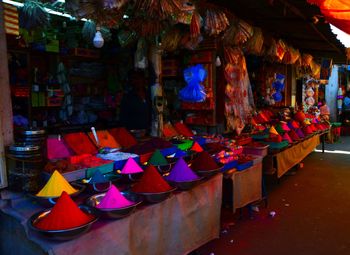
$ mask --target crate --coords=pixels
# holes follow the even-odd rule
[[[243,153],[245,154],[258,155],[263,157],[267,155],[268,153],[268,151],[269,145],[266,145],[262,147],[254,147],[247,145],[243,147]]]

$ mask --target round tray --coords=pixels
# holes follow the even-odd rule
[[[220,172],[222,170],[223,166],[223,164],[219,164],[219,167],[215,169],[209,170],[197,170],[195,171],[199,176],[208,177]]]
[[[135,201],[133,199],[127,198],[131,201],[135,203],[134,204],[126,207],[111,209],[101,209],[96,207],[96,206],[102,199],[105,195],[107,193],[100,193],[102,194],[97,194],[92,196],[87,199],[86,204],[92,208],[95,212],[96,214],[102,218],[113,219],[117,219],[125,217],[131,214],[137,208],[135,207],[143,202],[141,201]]]
[[[200,183],[203,179],[205,177],[200,177],[200,178],[196,180],[180,182],[172,181],[167,180],[168,183],[173,186],[180,190],[188,190],[194,187]]]
[[[163,201],[169,197],[172,193],[172,192],[176,190],[176,188],[174,188],[170,190],[165,192],[155,193],[138,193],[134,192],[134,194],[139,195],[146,201],[150,203],[157,203]]]
[[[35,228],[35,223],[41,218],[48,214],[51,210],[52,209],[47,209],[34,214],[29,218],[28,223],[29,226],[31,230],[35,232],[41,236],[47,239],[59,241],[66,241],[71,240],[80,236],[88,231],[93,223],[97,221],[98,217],[95,216],[89,208],[83,206],[79,206],[83,211],[95,217],[89,222],[85,224],[78,227],[68,229],[60,230],[43,230],[36,227]]]
[[[51,207],[56,204],[56,200],[60,197],[59,196],[53,197],[43,197],[37,196],[33,194],[29,194],[29,196],[35,199],[40,204],[45,207]],[[69,195],[72,197],[78,196],[79,194],[85,190],[86,186],[81,184],[73,183],[72,182],[71,186],[76,189],[78,189],[78,191]]]

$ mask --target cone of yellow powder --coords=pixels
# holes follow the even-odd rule
[[[74,189],[62,175],[56,170],[52,175],[46,184],[36,195],[36,196],[41,197],[59,197],[63,191],[67,192],[70,195],[78,191],[79,190]]]

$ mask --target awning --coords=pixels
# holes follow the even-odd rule
[[[326,20],[343,31],[349,34],[350,34],[350,1],[348,0],[308,0],[308,3],[317,5],[320,9]]]

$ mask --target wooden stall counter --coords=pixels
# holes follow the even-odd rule
[[[136,255],[151,255],[162,254],[175,255],[186,254],[212,240],[219,237],[222,194],[222,174],[218,174],[205,182],[198,185],[191,190],[176,193],[166,200],[160,203],[142,207],[128,217],[116,221],[98,220],[89,232],[76,239],[65,242],[55,242],[42,239],[29,230],[27,226],[27,220],[34,213],[42,209],[28,198],[18,194],[14,196],[6,192],[1,194],[0,205],[0,222],[1,236],[0,254],[24,254],[28,255],[35,254],[50,254],[65,255],[86,254],[107,255],[112,254],[125,255],[129,254]]]

